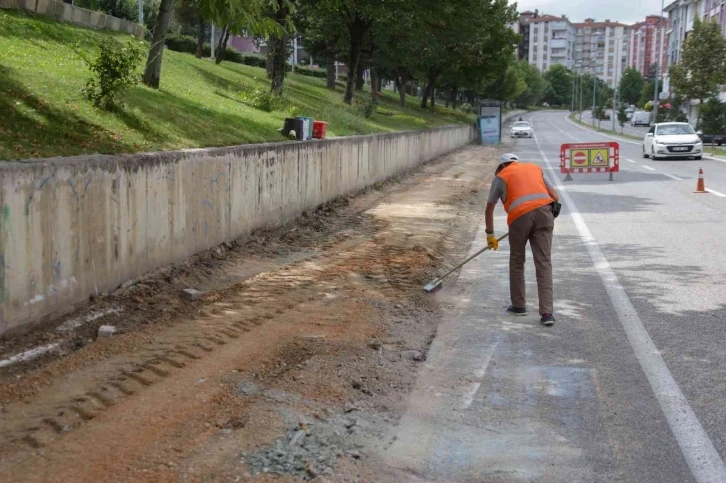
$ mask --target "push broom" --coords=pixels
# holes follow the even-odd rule
[[[459,269],[464,265],[485,251],[490,250],[489,245],[474,254],[452,269],[443,275],[435,279],[428,284],[424,287],[424,291],[428,293],[433,293],[439,291],[443,286],[443,279],[445,278],[455,271]],[[498,243],[508,237],[508,233],[498,238]]]

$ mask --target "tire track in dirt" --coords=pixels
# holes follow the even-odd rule
[[[66,379],[38,389],[35,396],[6,404],[2,409],[3,419],[0,423],[0,466],[6,466],[0,474],[17,476],[42,452],[70,449],[79,442],[63,444],[80,429],[84,440],[121,414],[154,394],[174,385],[205,368],[229,364],[237,358],[268,352],[278,344],[282,346],[302,335],[299,331],[327,332],[340,323],[341,312],[333,307],[365,307],[364,300],[398,300],[420,293],[420,287],[451,252],[463,249],[457,231],[475,215],[457,207],[457,203],[474,196],[486,177],[481,175],[474,181],[444,175],[453,168],[450,159],[436,165],[427,167],[419,176],[408,178],[385,193],[373,193],[369,200],[354,200],[334,223],[335,229],[322,238],[320,234],[290,230],[279,236],[295,238],[291,242],[303,249],[315,248],[316,254],[265,272],[228,288],[209,293],[197,305],[201,307],[167,327],[145,327],[137,331],[94,343],[89,349],[99,351],[95,359],[84,359],[84,350],[70,354]],[[422,210],[404,218],[402,209],[418,204],[423,206]],[[250,348],[250,344],[259,344],[248,354],[234,355],[236,349]],[[353,312],[346,323],[353,323],[364,311]],[[130,454],[142,451],[144,443],[139,441],[138,448],[128,450]],[[438,188],[420,181],[436,179]],[[140,441],[151,441],[154,435],[146,434]],[[150,408],[143,417],[151,419],[154,413]],[[279,340],[267,340],[267,334],[274,334]],[[170,428],[177,422],[164,423]],[[61,368],[65,361],[56,361]]]

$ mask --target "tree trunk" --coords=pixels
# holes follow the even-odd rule
[[[431,107],[434,108],[435,106],[435,85],[439,75],[439,71],[437,69],[433,69],[429,71],[428,80],[422,101],[421,106],[422,108],[426,108],[427,98],[430,97],[431,101]]]
[[[196,57],[201,59],[203,56],[203,47],[205,35],[205,23],[204,19],[200,13],[199,20],[199,32],[197,36]]]
[[[376,91],[380,93],[382,91],[383,85],[383,78],[380,76],[378,76],[377,79],[377,84]]]
[[[456,109],[457,102],[458,98],[458,87],[454,87],[452,90],[452,109]]]
[[[230,35],[229,27],[225,25],[222,30],[216,49],[215,56],[216,54],[215,63],[220,64],[224,58],[226,50],[226,46]]]
[[[364,19],[357,12],[355,18],[348,23],[348,27],[350,35],[350,51],[346,89],[344,96],[344,101],[347,105],[352,103],[354,86],[356,79],[356,75],[360,59],[362,45],[364,36],[368,27]]]
[[[371,90],[374,95],[377,95],[379,91],[378,84],[379,86],[379,81],[378,77],[377,68],[373,66],[371,66],[370,71],[370,78]]]
[[[143,83],[148,86],[154,88],[159,88],[162,59],[167,32],[173,9],[173,0],[161,0],[156,24],[154,30],[145,68],[143,79]]]
[[[290,37],[284,34],[279,37],[271,37],[270,44],[272,52],[271,92],[275,95],[282,96],[286,74],[287,60],[289,56],[289,43]],[[289,12],[287,8],[280,7],[275,14],[275,20],[280,25],[284,25]]]
[[[272,48],[272,71],[271,92],[278,96],[282,96],[284,85],[284,81],[286,74],[286,59],[288,58],[287,45],[287,38],[284,34],[282,37],[275,37],[270,39],[270,44]]]
[[[405,85],[406,81],[405,76],[399,76],[399,74],[394,72],[394,82],[395,86],[399,93],[400,105],[401,107],[405,107],[406,101],[406,90]]]
[[[268,79],[272,79],[273,67],[273,60],[274,56],[272,50],[269,50],[266,59],[266,72]],[[270,40],[269,46],[273,45],[271,44],[272,40]]]
[[[360,58],[356,70],[356,76],[355,91],[362,91],[365,84],[364,74],[365,68],[363,61]]]
[[[422,108],[427,108],[429,95],[430,93],[431,84],[427,83],[424,88],[420,106]]]
[[[332,52],[328,52],[325,57],[327,77],[326,78],[326,88],[334,90],[336,88],[335,63],[335,58]]]

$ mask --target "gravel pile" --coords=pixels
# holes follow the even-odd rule
[[[243,455],[243,460],[249,465],[250,471],[254,474],[264,473],[277,474],[291,474],[309,480],[321,475],[332,475],[337,459],[346,455],[357,459],[361,455],[355,451],[345,452],[344,447],[344,438],[340,431],[327,431],[319,427],[316,432],[309,426],[288,431],[286,440],[278,440],[272,445],[256,453]]]

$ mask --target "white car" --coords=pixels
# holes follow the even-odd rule
[[[651,157],[654,161],[660,158],[679,157],[693,157],[697,160],[702,159],[703,151],[703,144],[699,136],[690,124],[684,123],[669,122],[655,124],[651,126],[644,139],[643,146],[643,156],[646,158]]]
[[[651,113],[644,111],[636,111],[632,116],[630,120],[631,126],[638,126],[640,125],[645,126],[649,126],[651,122]]]
[[[530,123],[526,121],[518,121],[513,123],[510,136],[511,138],[523,137],[532,138],[534,133],[533,129]]]

